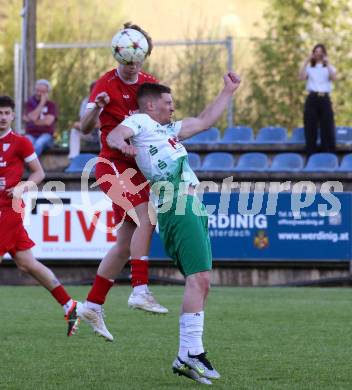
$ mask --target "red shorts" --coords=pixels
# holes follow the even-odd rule
[[[135,165],[132,165],[126,161],[116,160],[110,160],[100,157],[101,159],[96,166],[95,175],[101,189],[112,201],[113,210],[114,212],[115,224],[118,224],[122,221],[126,221],[133,222],[132,218],[126,214],[126,212],[141,204],[149,201],[149,197],[150,187],[145,178]]]
[[[33,241],[29,238],[28,234],[23,225],[23,221],[21,215],[13,210],[12,208],[8,208],[0,210],[0,256],[3,256],[5,253],[9,253],[13,258],[18,251],[22,251],[30,249],[35,245]]]

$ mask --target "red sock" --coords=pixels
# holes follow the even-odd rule
[[[141,285],[148,284],[148,268],[149,262],[148,260],[132,259],[130,260],[131,270],[131,274],[132,278],[131,281],[132,287],[135,287]]]
[[[62,285],[59,285],[59,286],[50,291],[52,295],[56,300],[59,304],[64,305],[68,302],[71,298],[68,294],[65,289]]]
[[[95,278],[95,280],[91,289],[88,294],[87,299],[87,301],[102,305],[104,304],[106,297],[111,287],[113,286],[114,282],[102,277],[97,274]]]

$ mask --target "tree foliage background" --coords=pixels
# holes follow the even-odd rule
[[[51,81],[53,86],[52,99],[58,103],[60,113],[58,126],[61,130],[77,119],[80,101],[88,94],[89,84],[102,73],[114,65],[114,61],[108,49],[37,49],[36,78],[45,78]],[[117,2],[112,0],[104,0],[104,7],[99,6],[100,2],[88,0],[82,0],[78,2],[61,0],[37,0],[37,42],[52,43],[72,43],[109,42],[112,36],[123,24]],[[1,29],[7,33],[0,35],[0,92],[13,95],[13,51],[14,43],[20,41],[22,0],[0,0],[1,19]]]
[[[253,65],[244,75],[248,80],[248,87],[245,98],[241,98],[238,106],[237,121],[245,123],[249,123],[256,129],[268,125],[281,125],[291,128],[301,125],[303,121],[303,104],[305,96],[305,83],[298,80],[298,71],[303,62],[309,55],[314,45],[318,43],[324,43],[327,47],[330,62],[338,69],[338,79],[334,84],[333,98],[337,124],[347,125],[351,124],[352,112],[351,100],[352,96],[352,0],[291,0],[287,1],[271,0],[264,18],[267,31],[265,39],[254,40],[255,47]]]
[[[218,47],[191,46],[184,48],[165,48],[155,47],[151,58],[146,62],[144,69],[153,73],[162,81],[173,87],[179,117],[199,113],[219,88],[219,83],[226,66],[226,51]],[[70,124],[77,119],[80,101],[88,92],[89,84],[103,73],[117,65],[108,48],[78,49],[37,49],[36,78],[45,78],[51,81],[53,86],[52,99],[58,103],[60,112],[59,121],[59,130],[67,129]],[[110,42],[111,38],[126,20],[122,20],[120,11],[114,0],[104,0],[104,6],[97,0],[80,0],[78,7],[77,2],[37,0],[37,42],[52,43],[75,43]],[[0,59],[0,92],[13,95],[13,49],[14,43],[20,41],[21,22],[20,13],[22,0],[5,1],[0,0],[0,19],[6,34],[0,37]],[[210,39],[212,33],[202,29],[194,39]],[[225,118],[218,122],[225,127]]]

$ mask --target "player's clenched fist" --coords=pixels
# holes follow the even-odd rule
[[[233,92],[239,87],[241,80],[239,75],[234,72],[231,71],[224,76],[224,81],[225,87],[229,89]]]
[[[135,157],[137,155],[137,151],[135,147],[126,143],[126,144],[121,147],[120,151],[125,155],[131,157]]]
[[[95,99],[95,104],[96,104],[98,108],[103,108],[110,102],[110,98],[108,94],[106,92],[102,92],[98,94]]]

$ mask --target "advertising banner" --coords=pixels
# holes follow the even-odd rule
[[[308,199],[301,200],[300,195],[289,193],[270,194],[206,193],[203,198],[209,214],[209,229],[214,259],[267,261],[272,260],[338,260],[346,261],[351,259],[351,213],[352,193],[330,194],[330,198],[320,194]],[[33,249],[34,255],[40,259],[101,259],[116,240],[118,233],[114,227],[114,219],[110,201],[101,191],[86,192],[43,192],[36,194],[25,194],[26,209],[25,226],[30,236],[36,245]],[[157,231],[153,236],[150,257],[156,259],[167,258]],[[336,211],[328,213],[335,207]]]

